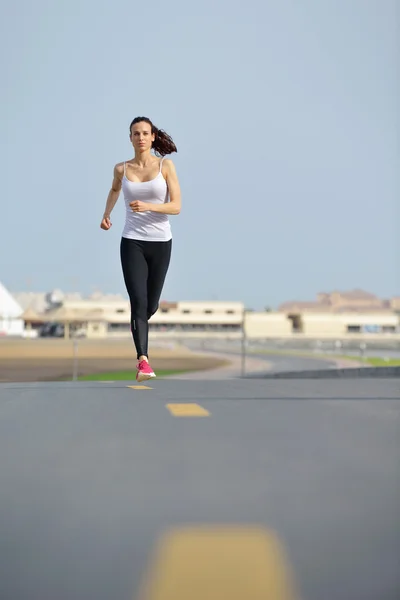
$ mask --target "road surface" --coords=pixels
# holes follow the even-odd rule
[[[300,371],[311,371],[333,369],[339,367],[357,367],[357,362],[330,359],[319,357],[304,357],[281,353],[257,352],[257,347],[247,348],[244,364],[244,371],[247,375],[265,373],[276,373]],[[173,379],[209,379],[236,378],[242,374],[242,362],[240,342],[236,340],[228,342],[208,340],[204,342],[197,340],[188,340],[185,344],[187,348],[199,355],[213,356],[232,361],[230,366],[212,370],[207,370],[177,375]]]
[[[0,598],[6,600],[197,600],[247,600],[300,598],[304,600],[394,600],[400,597],[399,442],[400,404],[398,379],[309,381],[293,380],[234,379],[222,381],[182,381],[156,380],[136,388],[135,382],[0,384]],[[161,555],[153,554],[161,542]]]

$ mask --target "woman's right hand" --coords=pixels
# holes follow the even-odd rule
[[[106,217],[105,216],[102,220],[100,227],[104,230],[108,230],[111,228],[112,224],[110,218]]]

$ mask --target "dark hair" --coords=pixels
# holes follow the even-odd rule
[[[145,117],[136,117],[131,123],[129,130],[131,135],[132,126],[140,122],[144,122],[148,123],[151,127],[151,133],[155,135],[155,139],[152,144],[152,148],[157,155],[162,156],[173,153],[178,151],[171,137],[164,131],[158,128],[153,124],[149,118]]]

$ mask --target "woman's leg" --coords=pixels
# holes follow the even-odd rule
[[[148,320],[158,310],[159,302],[170,262],[172,247],[172,240],[165,242],[149,242],[148,259],[148,265],[149,273],[147,285],[147,293],[148,303],[147,314]]]
[[[131,327],[133,339],[136,348],[138,360],[142,356],[148,356],[148,301],[147,292],[148,266],[144,249],[144,244],[137,240],[121,238],[120,253],[122,269],[126,288],[129,296],[131,309]]]

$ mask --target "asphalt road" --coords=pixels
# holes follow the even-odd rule
[[[272,349],[269,353],[261,352],[257,352],[257,347],[247,348],[246,355],[246,360],[256,359],[266,361],[266,372],[270,373],[275,372],[284,372],[322,370],[332,368],[336,368],[336,361],[322,358],[312,358],[280,353],[274,354]],[[221,352],[227,355],[238,356],[242,353],[240,342],[235,340],[230,342],[207,340],[205,343],[197,340],[190,340],[184,344],[194,352],[201,350],[211,354],[215,353],[217,355]]]
[[[248,356],[266,360],[271,365],[267,372],[282,372],[321,370],[336,367],[336,363],[332,360],[307,358],[281,355],[277,354],[264,354],[253,352]]]
[[[219,381],[155,381],[137,390],[124,383],[49,383],[0,385],[0,598],[6,600],[137,600],[194,600],[248,600],[301,598],[305,600],[394,600],[400,597],[400,491],[399,487],[400,423],[399,380],[235,380]],[[169,532],[157,562],[153,553],[163,535]],[[143,594],[143,580],[152,582]],[[294,578],[294,595],[290,590],[291,573]]]

